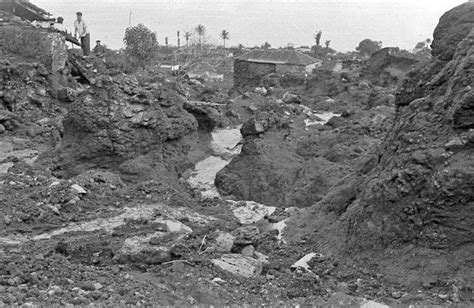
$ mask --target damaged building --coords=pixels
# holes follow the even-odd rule
[[[51,17],[51,14],[27,0],[0,0],[0,11],[8,12],[22,18],[23,19],[31,21],[50,21],[55,19]]]
[[[322,61],[295,50],[291,49],[264,49],[260,50],[253,50],[239,57],[234,60],[234,82],[236,86],[241,86],[248,85],[257,86],[260,84],[260,80],[265,76],[272,73],[285,74],[311,74],[314,69],[321,65]]]

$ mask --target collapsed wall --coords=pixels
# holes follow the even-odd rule
[[[21,27],[14,25],[0,25],[0,48],[7,52],[23,57],[31,62],[37,62],[42,63],[45,67],[53,72],[56,72],[64,67],[68,57],[64,36],[62,34],[34,28],[30,27]]]

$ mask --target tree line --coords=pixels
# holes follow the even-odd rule
[[[154,32],[142,24],[138,24],[127,28],[123,40],[126,47],[125,52],[128,57],[139,65],[143,66],[155,57],[157,51],[159,46],[156,32]],[[324,47],[322,43],[323,33],[320,29],[313,34],[315,44],[310,48],[314,55],[321,58],[325,58],[329,55],[337,53],[330,47],[331,41],[328,39],[324,41]],[[355,49],[360,57],[369,57],[382,48],[382,42],[369,39],[363,39]],[[205,43],[205,39],[207,32],[206,28],[203,24],[199,24],[191,31],[185,31],[183,34],[186,44],[186,48],[190,46],[190,41],[193,35],[197,35],[197,40],[196,45],[202,48]],[[428,39],[417,44],[413,52],[423,55],[429,55],[429,45],[431,41]],[[230,40],[230,33],[226,29],[222,29],[219,34],[220,39],[222,40],[224,49],[226,49],[226,41]],[[181,48],[181,32],[177,30],[177,46]],[[266,42],[257,48],[267,49],[271,48],[270,42]],[[165,36],[165,46],[169,47],[169,39]],[[246,48],[241,43],[237,48],[242,49]],[[408,51],[401,51],[409,53]]]

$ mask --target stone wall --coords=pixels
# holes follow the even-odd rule
[[[259,86],[262,78],[266,75],[276,72],[276,64],[258,63],[254,63],[246,61],[238,60],[234,60],[234,85],[238,87],[249,86]]]
[[[6,53],[13,53],[32,61],[41,63],[54,72],[63,68],[67,59],[67,50],[64,36],[59,33],[50,32],[33,28],[9,25],[0,26],[0,48]]]

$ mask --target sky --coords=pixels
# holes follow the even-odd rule
[[[332,48],[342,52],[354,50],[361,40],[368,38],[382,42],[384,47],[398,47],[411,50],[420,41],[430,38],[442,14],[448,10],[467,1],[465,0],[340,0],[226,0],[134,0],[30,0],[35,4],[55,15],[64,17],[66,27],[72,30],[76,12],[80,10],[91,31],[91,41],[99,39],[109,47],[115,49],[122,48],[125,29],[130,25],[141,23],[157,33],[159,43],[163,45],[167,36],[171,45],[177,45],[177,30],[181,31],[181,42],[184,43],[183,32],[188,31],[192,32],[196,25],[205,24],[208,42],[222,44],[219,34],[224,28],[231,34],[226,46],[236,46],[241,43],[247,46],[259,46],[268,41],[274,47],[286,46],[290,43],[296,46],[314,46],[314,35],[318,30],[322,31],[322,42],[329,40]]]

